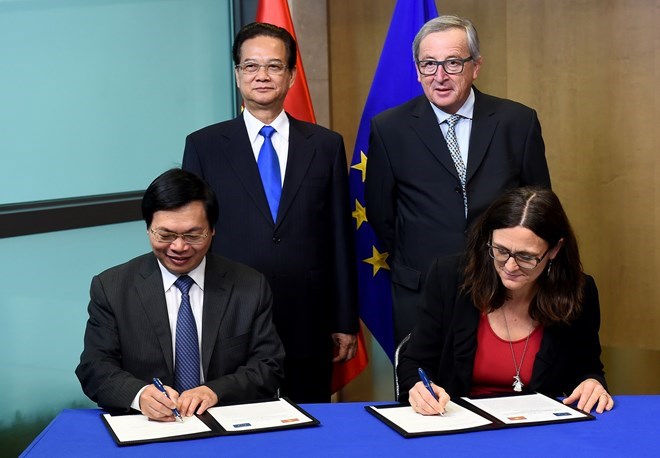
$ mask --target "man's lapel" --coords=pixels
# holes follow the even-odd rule
[[[173,359],[172,336],[170,327],[162,277],[156,258],[153,255],[145,258],[140,268],[140,275],[137,277],[135,287],[142,306],[156,335],[169,371],[173,374]]]
[[[206,380],[213,351],[224,315],[226,314],[233,287],[233,283],[229,277],[226,266],[222,258],[209,254],[206,258],[203,311],[202,324],[202,366],[204,375]]]
[[[420,96],[416,105],[411,112],[412,116],[412,128],[430,152],[456,179],[460,183],[457,171],[448,149],[446,141],[438,124],[437,118],[430,105],[430,103],[424,96]]]
[[[250,196],[259,210],[267,220],[272,221],[272,217],[257,164],[252,149],[252,147],[242,115],[241,115],[228,124],[227,130],[224,134],[227,143],[223,153],[226,157],[232,169],[239,179],[246,191]]]
[[[278,212],[276,225],[280,224],[294,200],[296,195],[299,191],[304,178],[316,153],[314,145],[311,139],[313,134],[305,128],[304,124],[289,116],[290,125],[289,130],[289,148],[284,182]]]
[[[470,138],[466,179],[468,183],[479,167],[484,158],[498,123],[494,109],[483,96],[481,93],[474,88],[475,96],[475,100]]]

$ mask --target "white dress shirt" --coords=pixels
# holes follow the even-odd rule
[[[277,131],[272,135],[271,140],[277,154],[280,166],[281,183],[283,186],[288,156],[289,142],[289,119],[283,110],[270,125]],[[246,108],[243,112],[243,117],[256,161],[258,160],[259,153],[264,141],[264,137],[258,133],[265,124],[253,116]]]
[[[194,282],[189,291],[190,302],[197,329],[198,342],[200,359],[200,384],[204,383],[203,372],[201,364],[202,319],[203,313],[204,286],[206,258],[204,257],[199,265],[187,274]],[[169,321],[171,331],[173,355],[173,364],[176,365],[176,326],[178,314],[181,302],[181,292],[174,284],[178,277],[170,272],[158,261],[162,277]],[[137,394],[130,407],[136,410],[141,410],[139,406],[139,400],[142,393],[148,385],[145,385]]]
[[[469,144],[475,100],[474,90],[472,88],[466,101],[456,114],[463,116],[455,125],[455,130],[462,160],[467,170],[467,164],[469,148]],[[449,126],[445,121],[452,115],[443,111],[432,103],[430,104],[436,116],[445,140]]]

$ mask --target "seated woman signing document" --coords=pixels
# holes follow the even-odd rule
[[[408,401],[416,412],[426,415],[441,414],[451,396],[458,396],[536,391],[551,396],[566,396],[564,404],[577,403],[577,408],[590,412],[594,407],[597,413],[613,409],[614,401],[608,392],[600,355],[601,349],[598,335],[600,323],[598,294],[593,278],[583,272],[575,236],[559,200],[551,190],[535,188],[517,188],[509,191],[491,205],[471,230],[465,255],[437,259],[430,270],[419,321],[400,357],[398,368],[402,402]],[[431,383],[435,398],[419,379],[419,367],[436,383]]]

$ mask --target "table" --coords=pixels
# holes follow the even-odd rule
[[[29,458],[44,457],[195,457],[215,456],[228,457],[333,457],[411,457],[436,455],[455,456],[559,457],[564,456],[631,457],[660,456],[660,395],[644,396],[615,396],[616,407],[613,411],[599,415],[595,421],[557,424],[406,439],[365,411],[364,406],[378,403],[307,404],[302,407],[322,422],[320,427],[301,429],[119,447],[114,442],[103,424],[97,409],[64,410],[55,418],[20,456]]]

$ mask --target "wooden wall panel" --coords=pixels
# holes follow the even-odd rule
[[[331,116],[332,128],[343,134],[349,156],[351,156],[362,112],[382,49],[395,3],[395,0],[380,0],[376,1],[360,0],[332,0],[328,1],[330,70]]]
[[[595,276],[600,289],[603,318],[601,337],[606,345],[660,349],[660,295],[655,285],[658,278],[658,237],[660,229],[656,222],[660,208],[656,193],[658,160],[657,98],[655,94],[658,35],[658,1],[613,1],[583,0],[551,2],[518,0],[509,2],[507,36],[509,65],[507,97],[523,101],[538,109],[543,127],[554,186],[565,205],[579,238],[586,270]]]

